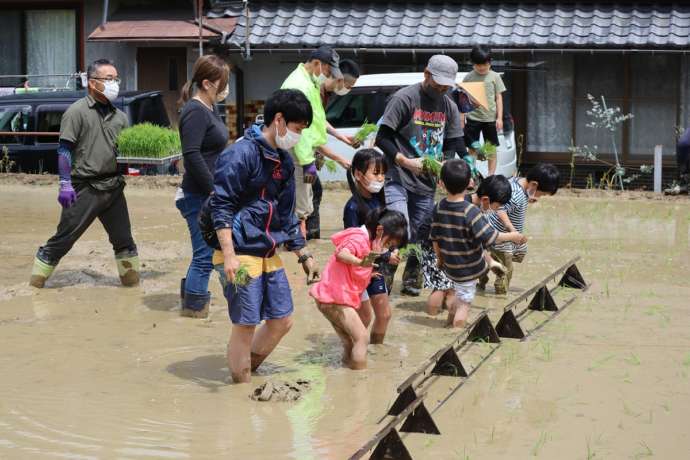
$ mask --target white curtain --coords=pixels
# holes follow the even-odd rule
[[[27,73],[32,75],[59,74],[66,74],[76,72],[77,66],[76,16],[74,10],[28,10],[26,14],[26,51]],[[42,77],[29,79],[32,86],[47,86],[64,87],[68,77]]]
[[[568,152],[572,137],[573,71],[573,61],[572,56],[564,55],[543,54],[533,56],[535,61],[544,61],[543,65],[528,75],[528,94],[527,98],[528,118],[527,149],[532,152],[546,152],[553,153]]]

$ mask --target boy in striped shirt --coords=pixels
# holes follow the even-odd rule
[[[439,266],[454,283],[455,297],[448,307],[448,326],[464,327],[476,289],[476,280],[490,269],[484,253],[486,248],[495,243],[510,241],[520,244],[526,243],[526,237],[517,232],[501,233],[494,229],[478,207],[464,199],[471,175],[469,167],[464,160],[455,159],[444,162],[441,172],[441,183],[449,195],[440,201],[434,208],[430,236]]]
[[[528,171],[526,177],[514,177],[509,179],[511,186],[511,200],[489,216],[490,223],[498,232],[515,232],[524,233],[525,219],[528,203],[536,202],[543,195],[553,195],[558,191],[560,176],[559,171],[554,165],[546,163],[539,163]],[[496,294],[501,295],[507,294],[513,273],[513,262],[521,263],[527,252],[527,244],[515,244],[511,242],[497,242],[490,249],[491,256],[506,267],[505,273],[496,276],[494,285]],[[489,280],[488,275],[484,274],[479,281],[478,289],[484,290]]]

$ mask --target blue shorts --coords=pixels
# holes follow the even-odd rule
[[[218,257],[219,250],[214,255],[214,266],[220,277],[226,299],[228,303],[229,316],[233,324],[244,325],[259,325],[263,320],[280,319],[290,316],[294,309],[291,292],[286,274],[279,256],[275,255],[270,258],[265,258],[243,255],[237,256],[242,266],[246,267],[249,273],[250,281],[244,286],[237,286],[227,282],[222,263],[217,263],[222,256]]]
[[[369,297],[374,296],[380,294],[389,294],[388,290],[385,283],[385,279],[382,275],[377,277],[373,277],[370,282],[366,289],[367,293],[368,293]]]

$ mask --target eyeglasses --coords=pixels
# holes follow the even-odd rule
[[[113,78],[114,77],[90,77],[90,79],[102,81],[113,82],[115,82],[119,84],[121,81],[121,79],[117,77]]]

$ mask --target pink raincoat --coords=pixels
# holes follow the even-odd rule
[[[331,239],[336,248],[321,275],[320,281],[311,287],[309,294],[320,303],[329,304],[345,305],[358,309],[360,305],[360,298],[370,281],[374,267],[362,267],[344,263],[337,260],[336,254],[345,248],[357,258],[363,259],[370,253],[372,243],[365,227],[352,227],[334,234]]]

